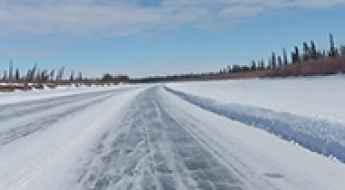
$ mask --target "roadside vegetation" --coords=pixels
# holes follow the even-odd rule
[[[326,75],[330,74],[345,73],[345,45],[341,45],[338,49],[335,45],[334,39],[332,33],[329,36],[329,41],[330,45],[329,50],[325,50],[317,49],[314,41],[307,42],[303,42],[301,50],[298,46],[295,46],[289,57],[285,47],[283,50],[281,56],[273,52],[266,62],[263,59],[256,61],[254,59],[250,65],[233,65],[223,69],[218,73],[223,74],[235,74],[240,73],[239,77],[247,77],[245,76],[254,77],[273,77],[277,76],[281,77],[294,76]],[[252,74],[243,74],[251,71]]]
[[[247,78],[274,77],[306,76],[336,74],[341,73],[345,73],[345,45],[342,45],[336,48],[333,35],[329,34],[329,50],[322,50],[317,48],[315,41],[305,42],[302,43],[302,48],[297,46],[293,47],[293,51],[289,54],[285,47],[280,55],[275,52],[272,52],[268,59],[253,60],[250,64],[244,65],[233,64],[221,69],[217,72],[184,74],[167,76],[155,76],[131,80],[134,82],[151,82],[174,81],[206,80],[240,79]]]
[[[83,77],[83,73],[74,71],[66,72],[64,67],[57,70],[40,69],[36,64],[24,73],[18,68],[15,69],[12,60],[8,66],[8,70],[4,70],[0,75],[0,92],[10,92],[16,90],[25,90],[51,88],[56,88],[57,86],[72,85],[78,86],[83,85],[89,86],[94,85],[104,85],[124,83],[148,83],[178,81],[209,80],[240,79],[247,78],[276,77],[305,76],[325,75],[341,73],[345,73],[345,44],[336,48],[333,35],[329,34],[329,50],[318,49],[314,40],[302,43],[302,48],[296,45],[290,53],[284,48],[281,54],[274,52],[266,59],[253,60],[249,65],[243,65],[233,64],[221,69],[217,72],[199,73],[180,74],[164,76],[152,76],[141,78],[130,78],[126,75],[116,75],[108,73],[99,78],[89,78]]]

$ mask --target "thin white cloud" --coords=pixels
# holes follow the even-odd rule
[[[218,22],[231,21],[246,17],[254,16],[263,11],[268,9],[283,8],[287,7],[320,8],[345,4],[345,0],[237,0],[120,0],[116,1],[106,0],[6,0],[0,0],[0,27],[1,25],[0,35],[5,33],[9,34],[48,34],[63,33],[80,35],[97,33],[103,35],[125,35],[150,30],[158,30],[161,28],[175,28],[185,24],[200,26]]]

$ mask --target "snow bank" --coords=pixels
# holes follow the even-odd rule
[[[220,101],[230,103],[238,103],[252,106],[265,108],[279,112],[286,112],[309,117],[318,118],[345,123],[345,75],[335,75],[337,76],[315,77],[285,78],[275,79],[259,79],[237,80],[218,81],[198,82],[172,83],[167,85],[172,88],[190,94],[214,99]]]
[[[29,189],[42,190],[50,189],[51,190],[61,190],[74,189],[80,175],[79,166],[85,163],[83,161],[91,154],[89,148],[98,143],[105,133],[116,126],[117,119],[121,117],[123,110],[132,99],[140,93],[141,89],[131,90],[122,93],[114,93],[113,96],[91,105],[68,116],[56,119],[56,121],[46,126],[46,129],[38,131],[10,143],[5,146],[0,147],[0,190],[25,190]],[[66,106],[56,108],[52,108],[46,111],[57,113],[64,113],[72,108]],[[43,113],[42,118],[47,118]],[[90,97],[88,97],[87,101],[90,101]],[[37,118],[37,123],[41,120]]]
[[[226,103],[224,102],[192,95],[171,89],[172,88],[164,88],[168,91],[195,105],[231,119],[237,121],[260,128],[279,136],[289,141],[293,141],[310,150],[328,156],[333,156],[345,163],[345,126],[343,123],[335,122],[317,118],[312,118],[284,112],[280,112],[258,107],[244,105],[236,103]]]
[[[163,108],[168,110],[172,118],[180,122],[182,127],[196,138],[200,139],[200,143],[202,144],[227,164],[241,174],[243,180],[251,184],[253,189],[266,190],[272,189],[303,190],[323,190],[327,189],[331,190],[343,190],[345,185],[345,166],[343,163],[331,160],[325,157],[281,139],[274,135],[258,128],[248,126],[239,122],[234,121],[196,106],[168,92],[163,91],[162,101],[164,101]]]
[[[132,85],[119,85],[117,86],[95,87],[78,87],[78,88],[71,86],[61,87],[55,88],[57,89],[38,90],[34,90],[25,92],[23,91],[18,91],[11,93],[0,93],[0,105],[16,103],[21,102],[31,101],[38,100],[53,98],[78,94],[92,92],[99,91],[103,91],[115,89],[126,88],[134,88],[138,86]]]

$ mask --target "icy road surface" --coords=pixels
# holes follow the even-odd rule
[[[342,190],[345,185],[345,164],[330,159],[283,140],[265,131],[232,120],[194,105],[167,91],[162,86],[121,88],[83,92],[42,99],[36,99],[0,105],[0,189],[13,190],[114,190],[130,189],[165,190],[176,189],[187,190],[198,189],[245,190],[249,189],[258,190],[282,189],[291,190]]]

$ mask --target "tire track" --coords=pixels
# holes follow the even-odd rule
[[[128,90],[115,90],[110,91],[92,93],[82,94],[72,96],[64,97],[60,97],[56,99],[39,101],[40,105],[33,108],[26,108],[20,105],[18,110],[22,110],[22,114],[16,115],[17,111],[3,114],[3,115],[13,115],[13,116],[4,121],[5,120],[1,120],[1,125],[6,129],[0,130],[0,148],[12,142],[24,137],[28,136],[37,132],[43,130],[50,128],[55,123],[59,121],[63,120],[67,117],[71,117],[75,114],[94,105],[98,104],[106,100],[115,95],[121,94],[127,92]],[[20,122],[16,122],[16,118],[23,118],[24,116],[24,121]],[[31,102],[25,105],[29,105],[34,104]],[[12,118],[15,122],[11,121]],[[67,100],[63,99],[67,97]]]
[[[183,100],[201,108],[205,110],[238,122],[251,126],[262,129],[283,139],[289,141],[293,141],[309,150],[323,155],[329,157],[334,157],[345,163],[345,126],[344,124],[316,118],[311,118],[285,112],[279,112],[272,110],[233,103],[228,103],[218,102],[212,99],[195,96],[166,87],[165,90],[170,93],[175,95]]]
[[[78,102],[90,98],[106,94],[110,94],[115,92],[116,91],[124,92],[125,91],[132,90],[130,89],[122,89],[120,90],[110,90],[98,92],[91,92],[79,94],[70,95],[66,96],[50,98],[41,100],[38,100],[26,102],[15,103],[3,105],[0,106],[0,121],[3,121],[2,122],[24,116],[28,114],[33,114],[43,112],[49,109],[54,108],[63,107],[69,104]]]
[[[82,189],[96,190],[117,189],[145,189],[150,190],[155,189],[159,190],[182,189],[219,189],[236,190],[245,189],[244,185],[238,177],[203,146],[192,136],[161,107],[157,92],[157,88],[150,88],[139,95],[129,108],[128,112],[122,120],[121,125],[105,135],[102,141],[96,148],[93,157],[89,160],[87,165],[83,166],[84,170],[83,174],[79,180]]]

